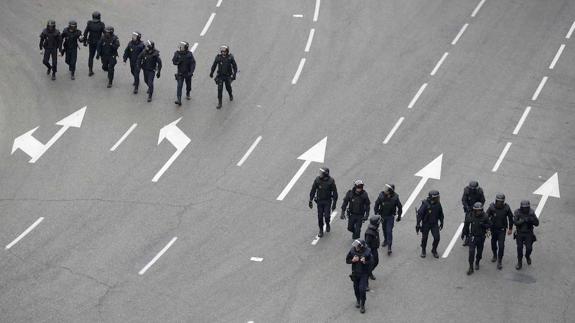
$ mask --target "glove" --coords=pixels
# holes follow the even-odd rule
[[[88,46],[87,41],[84,41],[83,44],[84,47],[87,47]]]
[[[333,203],[331,209],[332,212],[335,211],[336,207],[336,205],[337,204]]]
[[[213,78],[213,73],[210,73],[209,76],[211,78]]]
[[[124,65],[127,61],[127,59],[123,59],[123,60]]]
[[[159,78],[160,78],[160,72],[159,70],[156,74],[156,77]]]
[[[465,239],[467,235],[464,233],[462,233],[461,238],[462,240],[466,240]]]
[[[96,55],[96,59],[99,60],[100,58],[100,56],[98,55]]]
[[[236,75],[235,74],[231,76],[231,80],[234,81],[236,79]]]
[[[345,214],[345,210],[342,209],[340,217],[340,219],[345,220],[346,218]]]
[[[418,223],[415,228],[417,234],[420,232],[421,228],[421,227]]]
[[[367,215],[366,217],[365,215],[362,219],[362,222],[366,222],[368,219]]]
[[[310,200],[308,205],[311,210],[313,207],[313,202]]]
[[[401,220],[401,216],[398,216],[396,220],[396,222],[400,222]]]
[[[439,228],[441,231],[443,228],[443,223],[440,223]]]

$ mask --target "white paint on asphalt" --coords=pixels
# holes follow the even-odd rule
[[[311,28],[310,31],[306,45],[304,52],[309,52],[313,39],[315,33],[315,29],[313,28]]]
[[[204,36],[207,32],[212,22],[215,17],[216,13],[211,13],[211,14],[208,20],[205,25],[200,34],[200,36]]]
[[[512,143],[508,141],[504,148],[494,166],[492,169],[492,172],[496,172],[498,169],[508,151],[509,150]]]
[[[293,17],[296,18],[302,18],[305,16],[302,14],[293,14]]]
[[[294,84],[294,86],[297,82],[303,69],[306,59],[304,58],[303,57],[300,61],[298,68],[292,80],[292,84]]]
[[[522,126],[526,119],[532,107],[528,106],[523,113],[520,119],[513,132],[514,135],[517,135]]]
[[[218,0],[216,6],[216,7],[220,7],[221,5],[223,0]]]
[[[442,162],[443,153],[437,157],[431,162],[415,174],[415,176],[422,177],[415,189],[414,189],[406,202],[403,207],[403,211],[404,217],[407,213],[407,211],[413,203],[423,188],[426,183],[430,178],[434,179],[439,180],[441,176]]]
[[[475,17],[485,2],[485,0],[481,0],[474,10],[473,11],[471,15],[471,17]]]
[[[196,41],[192,46],[190,50],[193,54],[194,53],[198,46],[198,44]]]
[[[148,269],[168,250],[173,244],[177,239],[177,237],[173,237],[169,243],[149,262],[146,266],[139,271],[139,275],[141,275],[145,274]]]
[[[566,39],[570,39],[571,36],[575,29],[575,21],[574,21],[565,37]]]
[[[338,212],[337,211],[333,211],[330,216],[330,224],[332,224],[334,219],[337,215]],[[312,240],[311,245],[316,245],[319,241],[321,239],[320,237],[316,235],[316,237]],[[323,228],[324,232],[326,232],[326,225],[325,222]],[[316,206],[317,208],[317,205]]]
[[[451,43],[453,45],[455,45],[458,41],[467,28],[469,24],[467,23],[465,24],[464,24],[456,36]]]
[[[536,216],[539,218],[542,211],[547,201],[548,197],[560,198],[560,194],[558,178],[558,173],[556,172],[543,184],[535,191],[532,193],[538,195],[543,195],[535,211]]]
[[[423,92],[426,88],[428,84],[429,83],[424,83],[419,89],[415,96],[412,99],[408,106],[409,109],[413,108],[413,107]]]
[[[10,249],[12,247],[16,244],[22,239],[29,233],[38,225],[44,220],[44,217],[40,217],[30,226],[15,239],[9,244],[5,247],[6,250]]]
[[[556,54],[549,67],[549,69],[553,69],[555,66],[563,51],[565,47],[565,44],[561,44],[561,45]]]
[[[464,226],[464,223],[461,223],[458,228],[455,234],[452,238],[448,246],[445,250],[442,256],[442,258],[447,258],[461,234],[462,230]]]
[[[124,134],[116,143],[110,150],[111,151],[115,151],[117,148],[129,135],[137,126],[137,123],[134,123]]]
[[[541,81],[535,92],[532,97],[532,101],[533,101],[537,100],[538,97],[543,88],[547,81],[548,77],[546,76],[544,76]]]
[[[434,68],[430,74],[432,76],[434,76],[449,54],[448,52],[445,52],[441,58],[436,64]]]
[[[321,0],[316,0],[314,14],[313,21],[316,22],[317,22],[319,16],[320,4]]]
[[[383,144],[387,144],[391,138],[400,126],[404,120],[405,119],[404,117],[400,117],[399,119],[391,130],[386,137],[383,142]]]
[[[263,258],[259,257],[251,257],[250,260],[256,262],[262,262],[263,260]]]
[[[186,147],[191,141],[191,139],[177,127],[177,123],[182,119],[180,118],[175,121],[165,126],[161,129],[159,134],[158,145],[166,138],[176,149],[176,151],[169,159],[153,178],[152,181],[156,183],[163,174],[171,165],[183,151]]]
[[[247,159],[262,139],[262,136],[258,136],[241,159],[237,164],[237,166],[242,166],[243,164]]]

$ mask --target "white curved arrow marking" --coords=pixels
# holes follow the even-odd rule
[[[543,184],[535,191],[532,193],[538,195],[543,195],[535,211],[536,216],[539,218],[540,214],[543,209],[546,202],[549,196],[557,198],[560,198],[560,194],[558,178],[558,173],[556,172]]]
[[[415,189],[413,191],[404,205],[403,210],[403,215],[407,214],[407,211],[413,203],[420,192],[423,188],[426,183],[430,178],[434,179],[439,180],[441,175],[442,161],[443,153],[437,157],[431,162],[414,175],[416,176],[422,177]]]
[[[185,148],[191,141],[191,139],[177,127],[177,123],[182,119],[180,118],[175,121],[163,127],[160,131],[158,141],[158,146],[165,138],[176,147],[176,151],[164,165],[155,175],[152,180],[153,182],[157,182],[162,175],[166,171],[182,152]]]

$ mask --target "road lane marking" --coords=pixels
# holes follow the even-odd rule
[[[474,10],[471,15],[471,17],[475,17],[485,2],[485,0],[481,0],[477,6]]]
[[[211,13],[211,14],[203,29],[200,34],[200,36],[204,36],[207,32],[212,22],[215,17],[216,13]]]
[[[332,223],[338,212],[337,211],[333,211],[330,216],[330,224]],[[321,239],[317,234],[313,241],[312,239],[311,245],[316,245],[319,241]],[[323,227],[324,233],[326,229],[326,225],[325,222]]]
[[[223,0],[218,0],[217,5],[216,3],[216,7],[220,7],[222,3]]]
[[[313,21],[316,22],[317,22],[319,16],[320,4],[321,0],[316,0],[314,14]]]
[[[561,45],[556,54],[549,67],[549,69],[553,69],[555,66],[563,51],[565,47],[565,44],[561,44]]]
[[[146,266],[139,271],[139,275],[141,275],[145,274],[148,269],[168,250],[177,239],[177,237],[173,237],[169,243],[149,262]]]
[[[565,38],[567,39],[571,39],[570,38],[572,34],[575,29],[575,21],[574,21],[568,32],[569,33],[567,33]]]
[[[400,126],[404,120],[404,117],[400,117],[399,119],[391,130],[386,137],[383,142],[383,144],[387,144],[391,138]]]
[[[441,58],[436,64],[436,65],[430,74],[432,76],[434,76],[440,67],[443,63],[446,58],[449,54],[448,52],[445,52]]]
[[[494,166],[492,170],[492,172],[496,172],[498,169],[508,151],[509,150],[512,143],[508,141],[504,148]]]
[[[128,136],[137,126],[137,123],[134,123],[124,134],[116,143],[110,150],[111,151],[115,151],[117,148]]]
[[[191,141],[191,140],[181,129],[177,127],[177,123],[182,119],[181,117],[173,122],[167,125],[160,129],[158,141],[158,146],[165,138],[176,148],[176,152],[172,155],[160,170],[155,175],[152,180],[153,182],[157,182],[159,179],[184,150]]]
[[[447,248],[444,252],[442,256],[442,258],[446,258],[448,257],[456,242],[460,236],[463,228],[464,227],[464,223],[461,223],[458,228],[455,234],[452,238]]]
[[[469,24],[467,23],[465,24],[464,24],[456,36],[451,43],[453,45],[455,45],[458,41],[467,28]]]
[[[262,136],[258,136],[256,139],[249,148],[248,150],[237,164],[237,166],[242,166],[243,164],[247,159],[262,139]]]
[[[528,115],[531,109],[531,107],[529,106],[527,106],[522,115],[520,119],[513,132],[514,135],[517,135]]]
[[[259,257],[251,257],[250,260],[256,262],[262,262],[263,260],[263,258]]]
[[[305,16],[302,14],[293,14],[293,17],[296,18],[302,18]]]
[[[538,97],[545,84],[547,81],[548,77],[546,76],[544,76],[541,81],[535,92],[532,97],[532,101],[538,100],[537,99]]]
[[[8,250],[16,244],[22,239],[29,233],[38,225],[44,220],[44,217],[40,217],[30,226],[15,239],[9,244],[4,248],[7,250]]]
[[[409,109],[413,108],[413,107],[423,92],[426,88],[428,84],[429,83],[424,83],[420,88],[416,94],[412,99],[408,106]]]
[[[310,31],[306,45],[304,52],[309,52],[313,39],[315,33],[315,29],[313,28],[311,28]]]
[[[190,52],[191,51],[193,53],[194,53],[198,46],[198,44],[196,41],[191,48]]]
[[[292,84],[294,84],[294,86],[297,82],[303,69],[306,59],[304,58],[303,57],[300,61],[298,68],[292,80]]]

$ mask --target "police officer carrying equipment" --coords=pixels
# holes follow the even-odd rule
[[[44,50],[43,55],[43,63],[47,68],[47,73],[49,76],[52,71],[52,80],[56,79],[55,75],[57,71],[57,59],[58,49],[60,48],[62,39],[59,31],[56,27],[56,22],[53,20],[49,20],[47,23],[47,27],[41,32],[40,37],[40,41],[39,45],[40,51]],[[52,63],[50,66],[50,57]]]
[[[110,26],[106,27],[103,35],[98,43],[97,52],[96,58],[99,59],[101,56],[102,69],[108,72],[108,83],[107,87],[111,88],[114,76],[114,69],[117,62],[118,52],[120,45],[119,39],[114,33],[114,28]]]
[[[517,244],[517,254],[518,262],[515,269],[519,270],[522,268],[523,246],[525,246],[525,257],[528,265],[531,265],[531,259],[532,245],[536,240],[533,230],[533,226],[539,226],[539,222],[538,218],[533,210],[530,206],[530,202],[527,200],[522,200],[519,209],[515,210],[513,220],[516,227],[515,237]]]
[[[183,84],[185,80],[186,86],[186,99],[189,100],[191,99],[190,95],[191,89],[192,76],[195,70],[196,62],[192,52],[189,49],[189,43],[182,41],[179,43],[178,50],[175,52],[172,60],[173,64],[177,66],[177,72],[175,76],[177,83],[177,99],[174,104],[181,106],[181,100]]]
[[[134,31],[132,34],[132,38],[126,47],[124,51],[123,57],[123,61],[125,64],[129,58],[130,64],[130,69],[134,79],[133,85],[134,87],[133,93],[136,94],[138,93],[140,71],[137,65],[138,65],[137,61],[140,54],[145,48],[144,44],[141,40],[141,33]]]
[[[440,230],[442,230],[444,221],[444,216],[440,200],[440,193],[436,190],[429,191],[427,199],[422,201],[420,208],[416,210],[417,218],[416,233],[422,232],[421,246],[422,250],[421,257],[426,258],[426,249],[429,231],[433,235],[432,253],[435,258],[440,258],[436,250],[440,240]]]
[[[373,275],[373,271],[377,266],[379,262],[378,251],[380,241],[378,227],[379,229],[379,225],[381,218],[375,215],[369,218],[369,224],[367,229],[365,232],[365,241],[372,253],[373,258],[372,267],[369,276],[370,279],[375,280],[375,276]]]
[[[356,240],[352,243],[352,247],[346,257],[346,263],[352,265],[352,272],[350,277],[353,282],[354,290],[356,298],[356,308],[360,308],[360,313],[365,313],[366,292],[368,284],[368,278],[372,268],[372,259],[373,257],[371,251],[364,240]]]
[[[402,211],[402,205],[396,192],[395,194],[395,186],[392,184],[385,184],[385,188],[379,195],[374,205],[374,213],[381,216],[382,224],[382,229],[384,238],[383,247],[387,246],[388,248],[387,254],[391,255],[392,251],[393,235],[393,231],[395,216],[397,213],[397,222],[401,221]]]
[[[348,231],[352,232],[352,239],[357,239],[360,237],[362,222],[368,220],[370,208],[370,201],[367,193],[364,189],[364,184],[362,180],[356,180],[352,189],[347,192],[343,201],[341,208],[342,212],[340,218],[344,220],[347,214],[348,220]]]
[[[497,261],[497,268],[502,270],[502,258],[504,254],[505,242],[505,236],[506,230],[508,235],[512,234],[513,224],[513,214],[509,206],[505,201],[505,195],[501,193],[497,193],[495,203],[491,203],[486,213],[490,219],[492,224],[491,231],[491,246],[493,254],[492,262]]]
[[[68,66],[71,73],[71,79],[74,80],[75,78],[75,73],[77,57],[78,45],[82,38],[82,34],[77,28],[77,21],[70,21],[68,27],[64,28],[62,35],[63,40],[62,45],[59,52],[63,55],[65,54],[65,61]]]
[[[233,81],[236,79],[237,69],[237,65],[233,55],[229,53],[229,47],[223,44],[220,48],[220,54],[216,55],[216,56],[212,65],[210,75],[211,79],[217,66],[217,72],[216,76],[215,81],[218,86],[218,102],[217,109],[221,109],[222,103],[223,85],[225,84],[226,89],[229,95],[230,101],[233,101],[233,97],[231,83]]]
[[[83,35],[83,42],[84,46],[89,46],[89,59],[88,57],[89,76],[94,75],[93,70],[93,60],[97,50],[98,44],[103,33],[105,28],[105,24],[100,20],[101,16],[99,12],[95,11],[92,15],[92,20],[88,21],[85,29]]]
[[[462,238],[467,237],[469,240],[469,258],[468,256],[469,268],[466,275],[470,275],[474,273],[473,263],[475,258],[475,270],[479,270],[479,263],[482,258],[482,254],[484,245],[485,237],[487,230],[492,226],[488,216],[483,210],[483,206],[480,202],[476,202],[473,207],[472,212],[468,213],[465,220],[463,229]]]
[[[463,208],[465,214],[464,218],[466,218],[468,214],[472,211],[473,207],[476,202],[481,202],[482,206],[485,202],[484,194],[482,189],[479,185],[477,181],[473,180],[464,188],[462,199]],[[463,246],[467,246],[469,242],[469,236],[464,241]]]
[[[328,167],[320,168],[320,175],[314,180],[309,197],[309,205],[310,209],[313,208],[313,201],[315,201],[317,205],[319,230],[318,237],[323,237],[324,231],[323,233],[324,222],[325,220],[326,232],[330,232],[330,211],[335,211],[338,197],[337,186],[336,188],[335,180],[330,176],[329,169]]]
[[[154,77],[160,78],[160,74],[162,66],[162,62],[159,55],[159,51],[155,49],[155,43],[151,40],[147,40],[145,43],[146,49],[139,54],[138,60],[138,68],[141,68],[143,70],[144,80],[148,87],[148,97],[147,102],[151,102],[154,88]]]

